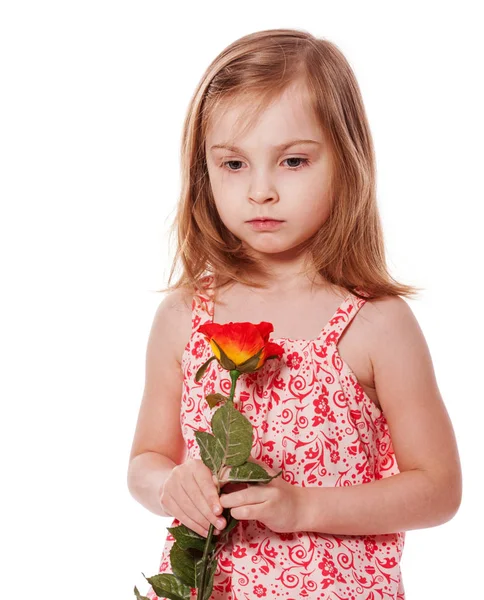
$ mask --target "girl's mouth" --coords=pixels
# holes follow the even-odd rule
[[[273,220],[253,220],[248,223],[256,230],[262,230],[260,231],[268,230],[272,230],[276,229],[282,225],[283,221]]]

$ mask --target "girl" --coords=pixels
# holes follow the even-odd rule
[[[183,130],[183,186],[176,222],[178,237],[177,259],[181,258],[184,273],[158,307],[148,344],[146,384],[130,457],[128,484],[132,495],[152,512],[172,518],[206,537],[210,523],[219,531],[227,524],[217,516],[227,507],[239,522],[219,557],[211,599],[405,599],[400,564],[406,531],[443,524],[454,516],[461,501],[461,470],[453,429],[437,386],[427,344],[415,317],[402,296],[412,296],[418,288],[396,282],[387,271],[375,190],[375,163],[372,141],[359,88],[348,62],[334,44],[299,30],[276,29],[249,34],[227,47],[206,70],[191,101]],[[219,498],[216,480],[201,460],[194,431],[209,431],[213,413],[204,397],[211,393],[231,391],[230,373],[213,360],[198,384],[194,375],[213,353],[199,325],[210,322],[269,321],[275,326],[270,339],[284,347],[283,359],[268,361],[259,371],[239,377],[236,393],[237,407],[255,427],[251,460],[262,464],[271,475],[283,469],[283,475],[264,485],[225,485]],[[168,533],[158,572],[171,573],[170,550],[175,539]],[[157,598],[151,587],[146,596]]]

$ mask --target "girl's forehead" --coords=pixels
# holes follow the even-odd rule
[[[207,124],[206,141],[212,143],[222,143],[230,140],[234,141],[240,136],[250,135],[250,131],[266,129],[268,134],[275,133],[274,128],[286,130],[284,135],[296,137],[309,137],[322,129],[308,98],[300,93],[296,93],[291,90],[272,98],[265,106],[260,105],[258,96],[247,97],[243,100],[236,98],[222,102],[213,111]]]

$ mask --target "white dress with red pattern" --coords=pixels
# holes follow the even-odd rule
[[[349,292],[340,306],[315,340],[303,340],[268,338],[285,349],[282,358],[268,360],[259,371],[238,377],[234,399],[235,407],[249,419],[254,429],[254,438],[251,456],[283,474],[286,481],[299,486],[343,486],[363,484],[399,473],[385,416],[364,391],[352,371],[337,352],[338,339],[366,301]],[[337,535],[312,532],[275,533],[257,520],[241,520],[231,533],[229,541],[219,554],[211,600],[251,600],[260,598],[294,600],[404,600],[405,595],[400,566],[406,532],[378,535]],[[214,309],[210,288],[213,277],[208,275],[203,293],[195,294],[192,303],[192,332],[181,359],[184,378],[180,422],[190,458],[201,458],[194,434],[196,430],[211,431],[210,422],[218,405],[211,409],[204,397],[217,392],[229,395],[231,387],[230,373],[212,360],[199,383],[194,380],[197,369],[213,355],[212,350],[204,335],[196,331],[201,324],[212,321]],[[175,538],[168,532],[159,567],[159,573],[171,573],[169,554]],[[151,586],[146,596],[153,600],[157,598]],[[196,599],[196,590],[192,589],[191,599]],[[174,518],[171,527],[181,524]]]

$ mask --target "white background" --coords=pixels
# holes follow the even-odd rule
[[[81,600],[134,598],[134,585],[146,594],[146,577],[156,574],[169,520],[150,513],[130,496],[126,482],[129,453],[144,383],[145,350],[152,319],[162,296],[154,291],[166,285],[173,248],[168,248],[168,232],[179,191],[179,144],[187,103],[205,68],[222,49],[238,37],[257,30],[280,27],[300,28],[336,43],[351,63],[361,88],[375,144],[378,170],[378,200],[384,227],[389,267],[395,279],[426,288],[418,301],[409,301],[429,344],[440,388],[456,432],[464,476],[464,497],[458,515],[442,526],[407,532],[402,568],[408,600],[481,598],[483,520],[481,510],[483,411],[482,156],[483,124],[482,59],[484,48],[478,2],[247,2],[60,1],[28,2],[9,0],[0,5],[0,149],[1,355],[2,547],[2,597]]]

